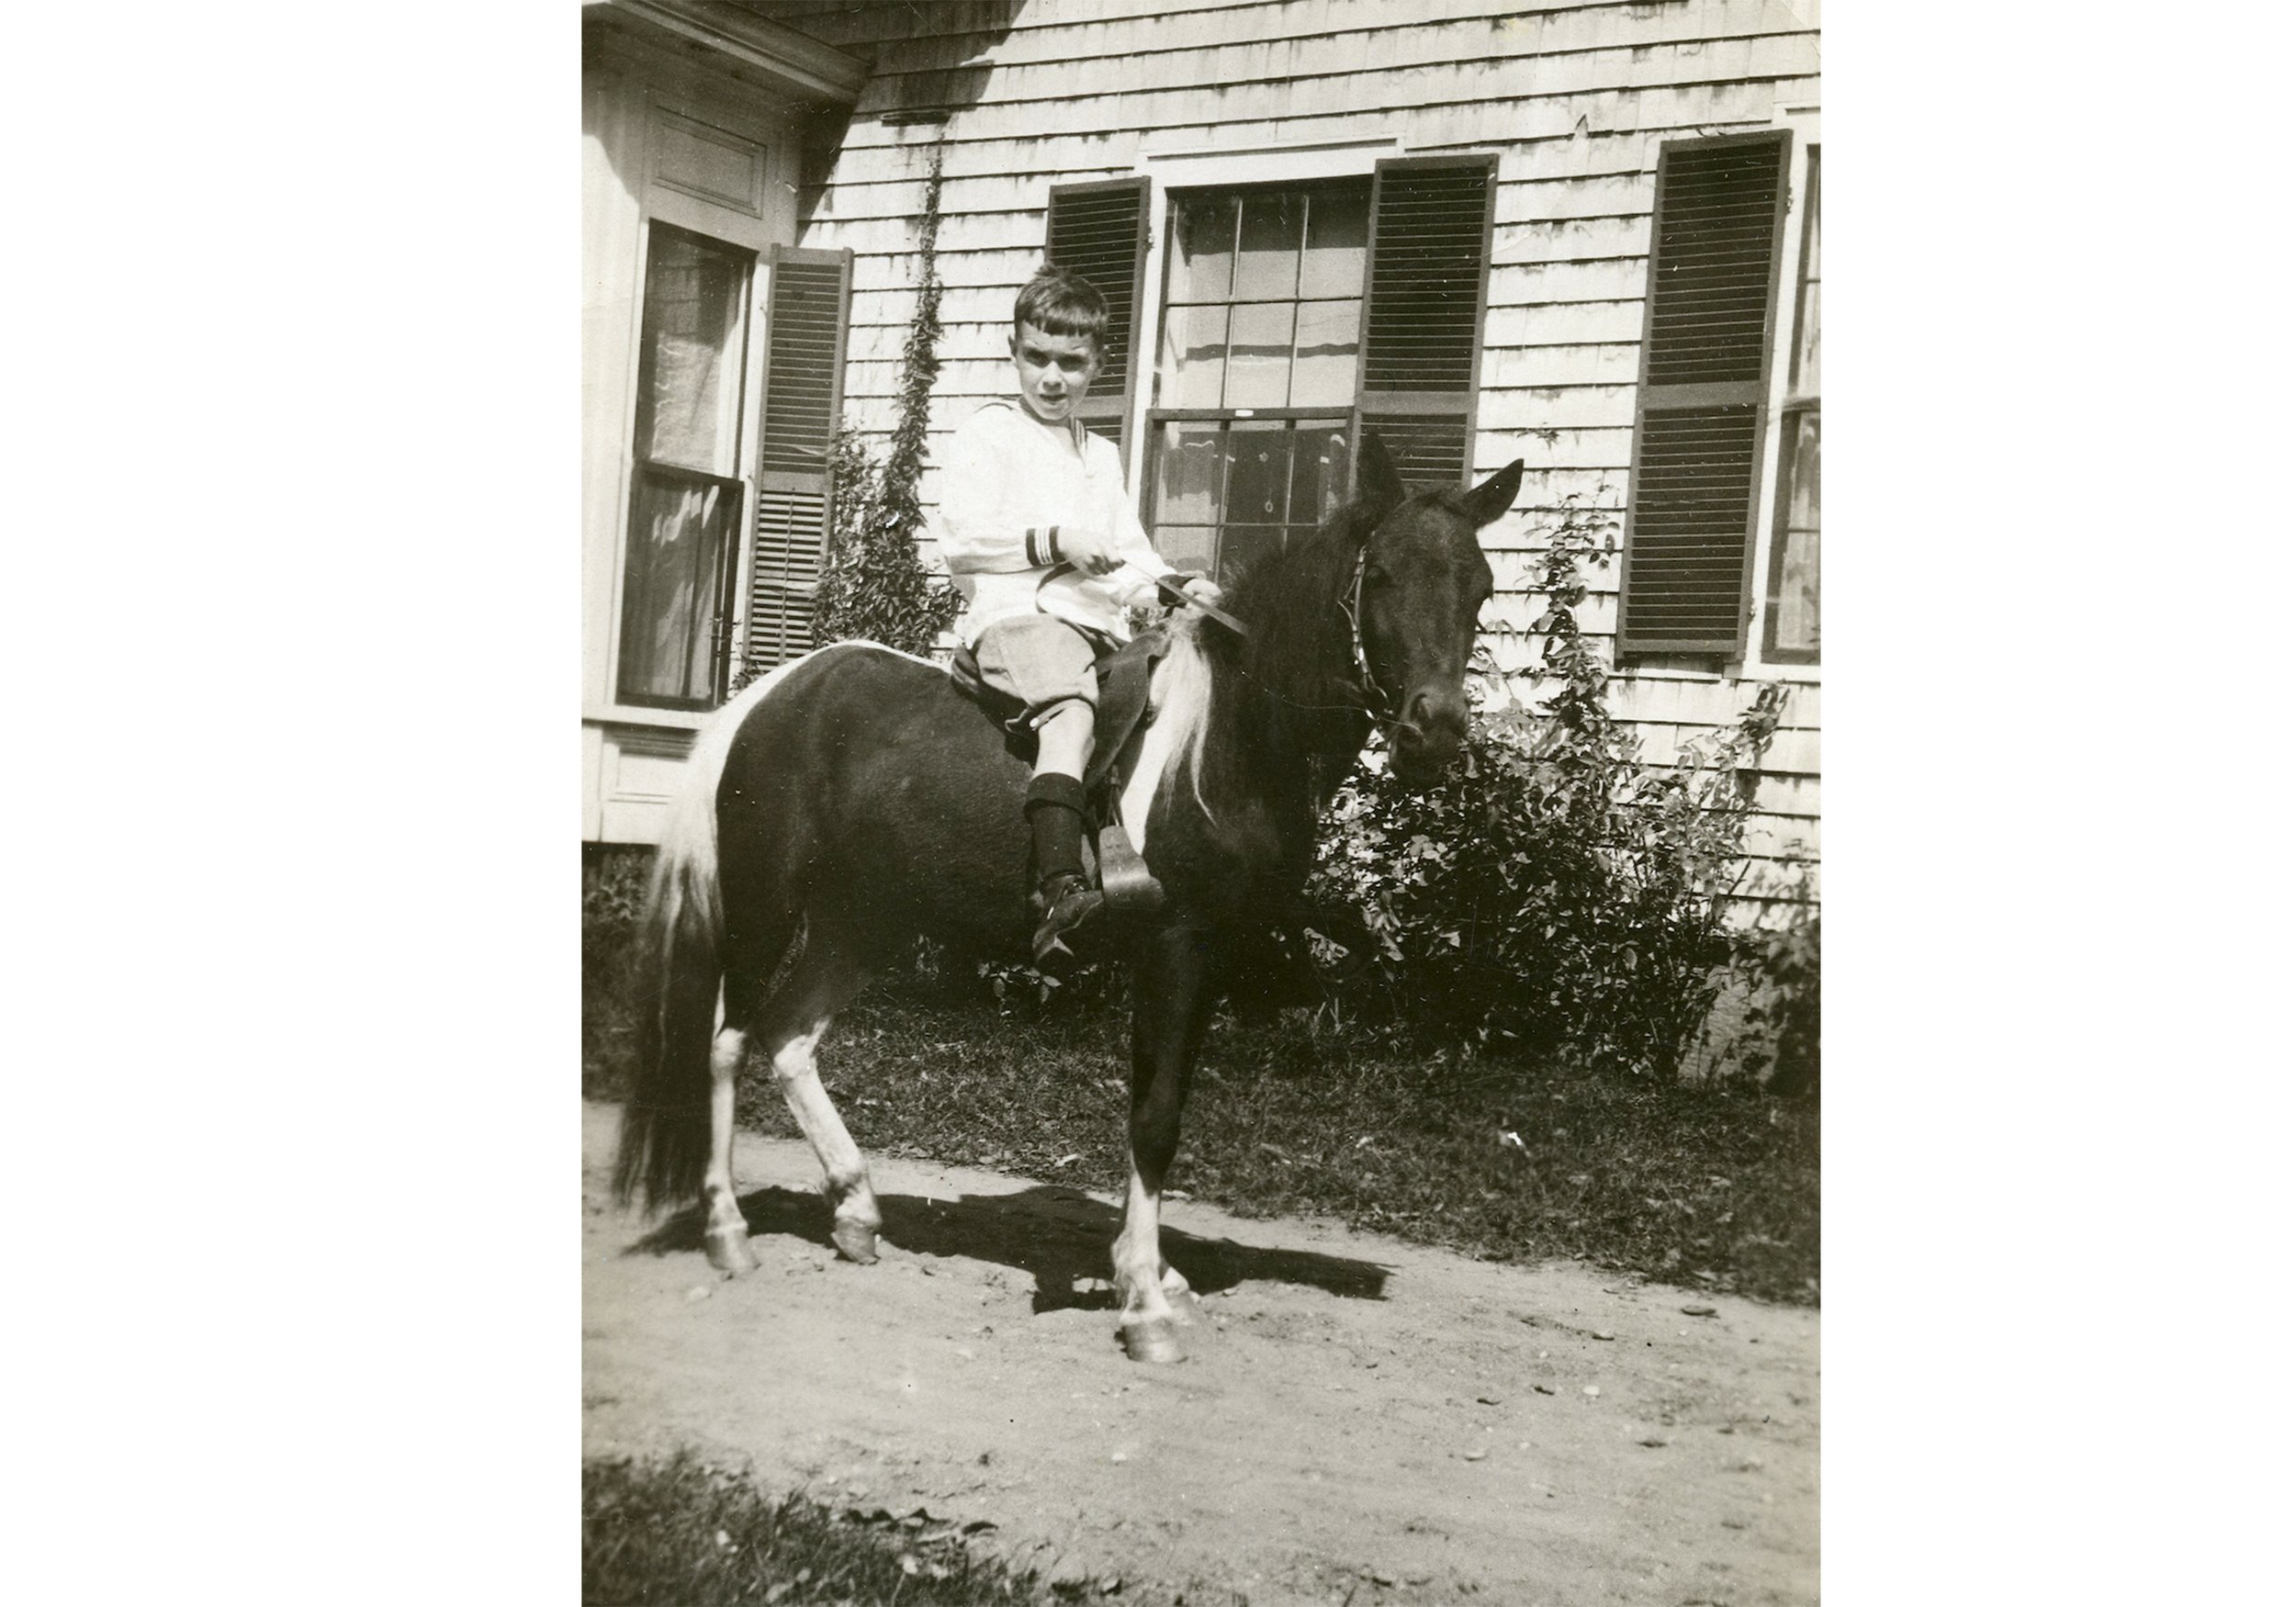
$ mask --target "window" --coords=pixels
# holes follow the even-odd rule
[[[1618,644],[1622,652],[1734,657],[1745,652],[1763,437],[1767,419],[1790,135],[1783,131],[1667,143],[1660,156],[1627,516]],[[1814,454],[1815,411],[1809,417]]]
[[[1048,200],[1047,253],[1096,284],[1111,299],[1110,357],[1086,423],[1123,444],[1132,388],[1148,376],[1147,447],[1142,466],[1143,520],[1168,560],[1231,579],[1241,566],[1312,529],[1345,498],[1360,438],[1376,431],[1409,484],[1465,483],[1472,467],[1475,390],[1495,192],[1496,157],[1485,154],[1379,160],[1370,175],[1174,191],[1165,210],[1163,284],[1144,287],[1149,180],[1054,186]]]
[[[1174,201],[1165,261],[1165,306],[1151,412],[1150,527],[1160,552],[1174,565],[1231,578],[1237,568],[1312,530],[1345,499],[1357,378],[1371,205],[1367,179],[1239,191],[1181,193]]]
[[[1818,662],[1819,644],[1818,516],[1819,490],[1819,151],[1809,151],[1806,189],[1806,204],[1786,399],[1781,410],[1779,489],[1773,530],[1764,656],[1775,662]]]
[[[622,702],[647,706],[701,709],[722,699],[729,654],[732,601],[744,488],[738,465],[750,253],[663,223],[650,224],[642,313],[631,500],[625,572],[617,690]]]

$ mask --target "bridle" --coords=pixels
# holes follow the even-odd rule
[[[1390,711],[1388,699],[1370,665],[1362,627],[1362,594],[1367,560],[1368,534],[1357,551],[1349,585],[1336,605],[1349,625],[1351,662],[1355,681],[1345,689],[1357,695],[1356,702],[1325,704],[1303,702],[1269,686],[1239,661],[1238,672],[1274,702],[1301,712],[1342,712],[1367,715],[1379,726],[1390,730],[1404,724],[1399,714]],[[1239,622],[1218,616],[1242,641],[1247,635]]]
[[[1345,599],[1337,604],[1349,624],[1352,661],[1358,683],[1356,690],[1366,694],[1364,711],[1383,724],[1391,725],[1400,723],[1393,715],[1381,714],[1381,705],[1389,702],[1372,669],[1366,646],[1362,627],[1362,593],[1367,563],[1369,537],[1367,534],[1356,555],[1351,582]]]

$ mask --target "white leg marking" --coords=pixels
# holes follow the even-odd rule
[[[1163,1278],[1165,1269],[1160,1249],[1160,1191],[1150,1191],[1134,1163],[1130,1166],[1126,1207],[1122,1225],[1112,1251],[1114,1278],[1122,1300],[1120,1325],[1175,1318]]]
[[[737,1079],[747,1059],[748,1037],[742,1030],[726,1028],[719,1030],[711,1043],[711,1149],[703,1177],[704,1241],[712,1264],[730,1273],[749,1270],[757,1264],[747,1245],[748,1227],[740,1210],[731,1172]]]

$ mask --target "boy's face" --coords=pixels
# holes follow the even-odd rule
[[[1047,423],[1065,423],[1102,367],[1097,343],[1088,334],[1064,335],[1049,332],[1030,322],[1019,324],[1010,342],[1019,391],[1030,412]]]

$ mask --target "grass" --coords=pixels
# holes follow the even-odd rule
[[[888,1512],[841,1515],[795,1494],[770,1500],[743,1473],[705,1464],[688,1451],[667,1460],[592,1459],[582,1469],[582,1601],[597,1607],[729,1607],[758,1602],[781,1607],[929,1607],[987,1602],[1047,1603],[1082,1600],[1093,1587],[1086,1581],[1054,1581],[971,1548],[964,1534],[919,1512],[902,1519]]]
[[[1172,1186],[1244,1216],[1311,1213],[1484,1258],[1518,1263],[1568,1256],[1683,1286],[1808,1305],[1818,1299],[1818,1120],[1816,1109],[1771,1099],[1746,1083],[1668,1084],[1590,1074],[1568,1066],[1396,1053],[1366,1036],[1318,1029],[1303,1011],[1260,1022],[1217,1020],[1196,1072]],[[1049,1008],[1000,1008],[986,998],[903,978],[875,986],[841,1018],[823,1047],[823,1079],[863,1151],[979,1165],[1111,1191],[1122,1188],[1129,1038],[1120,1008],[1063,997]],[[612,1007],[601,1003],[586,1032],[585,1094],[618,1098],[620,1041]],[[741,1124],[779,1136],[797,1133],[768,1076],[752,1074],[740,1092]]]

